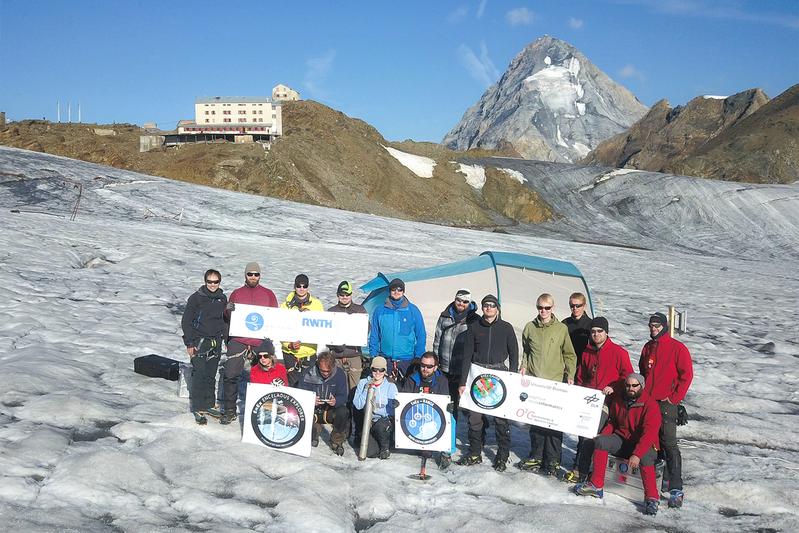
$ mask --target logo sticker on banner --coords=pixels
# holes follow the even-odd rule
[[[443,395],[412,393],[398,393],[397,400],[400,404],[395,411],[395,439],[397,448],[437,451],[449,451],[451,446],[451,426],[449,414],[446,410],[447,404],[451,401],[448,395]]]
[[[242,438],[243,442],[257,444],[296,455],[310,456],[310,433],[309,428],[312,420],[315,395],[309,391],[271,385],[249,383],[247,389],[244,430]]]
[[[258,331],[263,328],[264,323],[264,319],[262,315],[256,312],[248,314],[245,320],[245,325],[249,330],[254,331]]]
[[[478,376],[471,382],[470,393],[472,399],[476,404],[484,409],[492,410],[500,407],[504,403],[507,396],[507,389],[504,383],[500,377],[494,374],[485,373]]]

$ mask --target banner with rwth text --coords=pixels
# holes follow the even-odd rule
[[[308,311],[300,312],[296,310],[265,307],[237,303],[231,315],[229,335],[233,337],[268,338],[278,341],[301,341],[307,343],[334,345],[365,346],[368,341],[369,316],[364,313],[356,313],[352,314],[316,311]]]

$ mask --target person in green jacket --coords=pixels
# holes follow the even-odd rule
[[[576,366],[576,357],[567,326],[559,321],[554,315],[554,298],[548,292],[539,296],[536,303],[538,315],[524,327],[522,340],[523,352],[520,367],[520,374],[534,377],[572,384]],[[531,447],[529,458],[518,465],[524,471],[538,471],[545,475],[557,475],[559,469],[563,436],[562,432],[531,425],[530,429]]]

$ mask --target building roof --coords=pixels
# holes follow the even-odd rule
[[[238,97],[240,96],[227,97],[214,96],[216,97],[197,97],[195,103],[197,104],[220,103],[271,103],[271,97],[260,96]]]

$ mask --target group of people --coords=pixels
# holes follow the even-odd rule
[[[472,364],[590,388],[602,392],[606,406],[595,438],[580,438],[573,468],[560,477],[575,484],[575,494],[602,498],[608,454],[628,459],[631,469],[640,469],[645,495],[645,513],[656,514],[659,502],[655,465],[658,459],[666,461],[662,490],[669,490],[669,507],[680,508],[684,499],[680,456],[675,433],[681,405],[693,378],[692,361],[687,347],[669,335],[668,321],[663,313],[653,313],[648,322],[650,339],[642,349],[638,372],[634,373],[628,352],[610,339],[608,319],[586,315],[586,295],[576,292],[569,297],[570,315],[561,322],[555,316],[554,296],[542,293],[536,300],[537,315],[522,329],[521,352],[513,326],[502,318],[499,298],[488,293],[480,302],[480,311],[469,290],[461,288],[437,319],[432,351],[425,351],[427,335],[420,310],[405,295],[405,284],[400,278],[390,281],[388,298],[374,310],[370,319],[368,355],[358,346],[327,346],[324,350],[300,340],[281,342],[284,366],[275,360],[274,344],[268,339],[227,338],[227,323],[236,303],[278,307],[274,293],[260,284],[260,266],[250,262],[245,269],[245,284],[226,297],[220,288],[221,274],[212,268],[205,273],[205,284],[189,298],[182,321],[184,342],[193,367],[190,401],[197,423],[206,424],[205,414],[214,410],[214,384],[223,342],[227,344],[227,358],[223,370],[224,404],[219,423],[235,421],[239,383],[246,361],[251,361],[250,382],[284,384],[317,393],[311,444],[317,447],[323,423],[332,425],[330,447],[337,455],[344,455],[344,444],[350,434],[358,441],[363,423],[363,412],[370,387],[375,389],[367,457],[390,458],[395,400],[397,392],[418,392],[449,395],[455,416]],[[464,410],[468,423],[468,450],[456,463],[468,467],[481,463],[487,425],[493,424],[498,448],[492,467],[498,471],[506,471],[511,445],[510,421]],[[562,432],[530,425],[530,456],[516,464],[521,470],[556,476],[561,470]],[[300,273],[281,308],[323,311],[322,303],[309,293],[309,277]],[[328,312],[367,313],[364,307],[352,301],[353,285],[343,280],[336,289],[338,302]],[[438,462],[441,469],[450,466],[450,454],[441,453]]]

